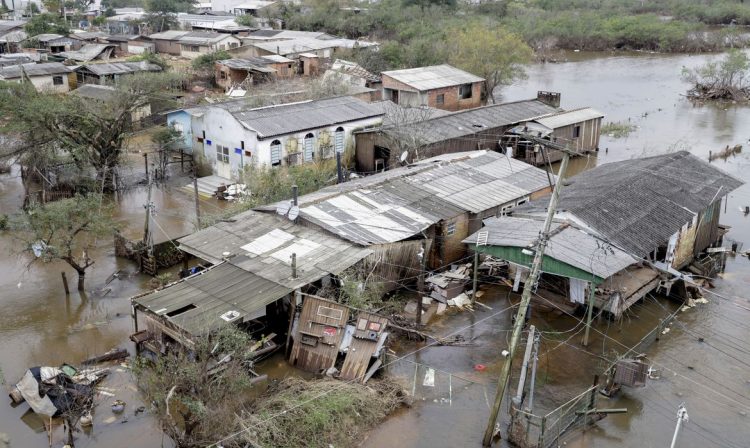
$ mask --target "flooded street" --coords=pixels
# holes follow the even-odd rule
[[[728,259],[726,271],[706,303],[678,315],[669,332],[645,352],[662,376],[640,389],[626,389],[614,399],[599,398],[600,407],[628,407],[629,413],[609,416],[585,433],[575,432],[563,437],[568,447],[664,447],[671,441],[678,404],[685,402],[689,414],[678,447],[750,447],[750,299],[750,259],[739,256]],[[749,183],[730,194],[722,223],[732,226],[728,237],[750,249],[750,218],[738,209],[750,204],[750,107],[733,105],[693,105],[682,96],[688,87],[680,81],[681,66],[695,67],[713,56],[569,53],[571,62],[530,66],[527,79],[502,91],[503,102],[535,97],[538,89],[561,92],[564,109],[591,106],[606,114],[604,122],[630,122],[638,127],[627,137],[618,139],[602,136],[599,155],[571,161],[572,170],[581,171],[599,164],[685,149],[704,159],[728,145],[743,144],[743,153],[712,163]],[[86,276],[88,294],[64,293],[60,274],[63,270],[74,284],[75,272],[64,263],[34,264],[8,232],[0,232],[0,372],[6,386],[15,383],[29,366],[74,363],[117,346],[132,349],[129,297],[146,290],[149,277],[135,273],[135,263],[115,258],[111,239],[99,241],[94,264]],[[438,321],[430,330],[442,335],[461,334],[469,343],[465,346],[423,347],[407,343],[397,346],[387,368],[419,395],[413,407],[398,412],[370,434],[362,446],[432,447],[451,446],[480,446],[501,363],[500,352],[507,347],[511,322],[507,288],[494,284],[484,302],[493,309],[460,313]],[[635,344],[677,307],[665,299],[648,298],[617,323],[598,319],[588,350],[580,345],[582,327],[577,317],[537,314],[531,322],[544,332],[539,366],[537,407],[548,411],[590,386],[595,373],[600,373],[603,366]],[[144,404],[133,386],[127,368],[118,366],[103,384],[115,397],[100,397],[91,434],[78,434],[77,447],[171,447],[148,411],[135,417],[133,410]],[[192,231],[195,214],[191,194],[166,187],[153,191],[159,231],[174,239]],[[7,401],[0,406],[0,432],[9,434],[12,448],[49,446],[43,423],[24,404],[12,408]],[[118,197],[118,220],[129,223],[124,233],[131,238],[141,237],[147,190],[142,186]],[[0,213],[14,213],[23,203],[23,190],[17,172],[0,176]],[[282,377],[287,371],[284,360],[276,356],[260,371]],[[124,415],[113,420],[108,404],[116,397],[128,403]],[[434,389],[421,387],[427,368],[436,369]],[[221,211],[218,201],[200,201],[203,214]],[[62,447],[62,428],[53,433],[53,446]]]
[[[585,433],[574,431],[561,439],[567,447],[647,447],[670,446],[678,406],[684,402],[691,420],[683,427],[679,447],[750,447],[750,349],[746,344],[750,334],[750,259],[740,256],[728,259],[725,273],[716,282],[715,294],[706,294],[709,303],[678,314],[669,332],[646,350],[647,360],[660,372],[661,378],[640,389],[625,389],[614,399],[599,398],[600,408],[628,408],[628,414],[610,415]],[[561,92],[563,109],[590,106],[606,114],[604,122],[628,122],[638,127],[626,138],[602,136],[599,155],[571,161],[571,171],[579,172],[598,164],[685,149],[704,159],[728,145],[743,144],[742,154],[712,163],[750,184],[750,108],[736,105],[694,105],[683,97],[688,86],[680,80],[681,67],[697,67],[713,56],[600,53],[568,53],[571,62],[531,66],[526,80],[502,90],[502,102],[534,98],[538,89]],[[494,290],[487,302],[493,308],[447,318],[453,330],[476,324],[460,333],[468,340],[477,335],[476,345],[468,347],[431,347],[409,354],[421,347],[401,347],[398,353],[406,358],[388,366],[408,384],[422,384],[426,368],[414,369],[413,361],[437,370],[436,388],[452,374],[472,381],[453,378],[454,389],[449,401],[441,400],[449,394],[417,400],[414,408],[397,414],[370,434],[363,446],[380,447],[480,446],[500,367],[499,354],[507,345],[510,317],[507,306],[504,289]],[[647,298],[636,306],[619,322],[598,321],[589,349],[581,347],[581,321],[569,316],[535,315],[531,322],[547,334],[542,343],[537,389],[536,410],[551,410],[591,385],[594,374],[642,338],[677,307],[665,299]],[[750,247],[750,218],[738,209],[750,204],[750,185],[745,185],[731,193],[721,222],[732,227],[727,237]],[[480,373],[473,368],[480,363],[488,368]],[[441,323],[437,331],[450,331]],[[513,393],[517,377],[510,380]]]

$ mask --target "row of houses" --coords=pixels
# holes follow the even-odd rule
[[[371,341],[351,379],[360,377],[376,360],[387,320],[375,314],[361,315],[343,305],[316,296],[340,285],[342,275],[352,270],[367,273],[369,281],[380,282],[386,290],[408,286],[425,265],[427,271],[438,271],[476,251],[507,263],[516,288],[525,281],[542,224],[549,191],[557,179],[541,169],[496,152],[483,150],[437,156],[417,163],[332,186],[304,196],[248,211],[178,240],[179,248],[209,268],[158,291],[133,298],[133,317],[140,332],[139,349],[162,354],[174,344],[189,345],[191,340],[225,324],[271,332],[291,349],[290,362],[319,373],[333,367],[340,354],[350,357],[351,338]],[[535,308],[572,309],[592,300],[596,308],[618,317],[710,247],[718,244],[725,229],[719,224],[720,202],[742,182],[687,153],[680,152],[642,159],[622,161],[593,168],[566,181],[543,262]]]

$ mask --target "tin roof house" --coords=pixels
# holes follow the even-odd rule
[[[216,175],[229,180],[247,164],[272,166],[295,165],[334,157],[336,152],[343,152],[349,143],[353,131],[380,123],[383,115],[382,107],[358,99],[346,96],[258,108],[244,100],[231,101],[212,105],[168,112],[167,122],[182,132],[185,146],[188,150],[203,153],[212,164]]]
[[[453,111],[479,107],[483,101],[483,86],[485,79],[451,66],[444,64],[440,65],[382,72],[383,99],[392,101],[397,104],[409,106],[426,106]]]
[[[0,80],[15,82],[22,82],[25,80],[29,80],[38,92],[63,93],[71,91],[71,81],[70,77],[73,72],[70,68],[58,62],[48,62],[48,63],[13,65],[0,68]]]

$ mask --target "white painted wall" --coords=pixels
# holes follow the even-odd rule
[[[70,91],[69,79],[68,74],[61,74],[55,75],[36,76],[30,77],[31,83],[35,86],[36,90],[40,92],[63,93]],[[54,85],[53,79],[56,76],[62,77],[63,84],[59,85]]]
[[[237,38],[231,35],[227,35],[225,38],[208,46],[200,45],[197,52],[186,50],[186,46],[191,48],[192,44],[180,44],[181,56],[192,59],[202,55],[220,50],[227,50],[241,46],[241,41]]]

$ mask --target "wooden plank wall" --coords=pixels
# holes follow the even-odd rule
[[[318,372],[328,369],[334,365],[338,354],[339,348],[349,316],[348,308],[340,304],[319,298],[307,296],[304,302],[297,329],[294,335],[294,343],[290,358],[290,363],[304,370]],[[321,311],[325,312],[328,308],[340,313],[341,318],[329,317],[320,314]],[[318,339],[317,345],[313,346],[301,343],[303,337],[314,338]],[[327,328],[335,328],[335,336],[325,336],[323,331]]]
[[[362,382],[373,354],[379,342],[353,337],[343,365],[340,374],[340,378],[346,380],[355,380]],[[386,318],[373,314],[365,312],[360,312],[355,323],[355,327],[358,321],[363,318],[371,322],[376,322],[380,324],[380,328],[379,335],[383,332],[388,322]]]

